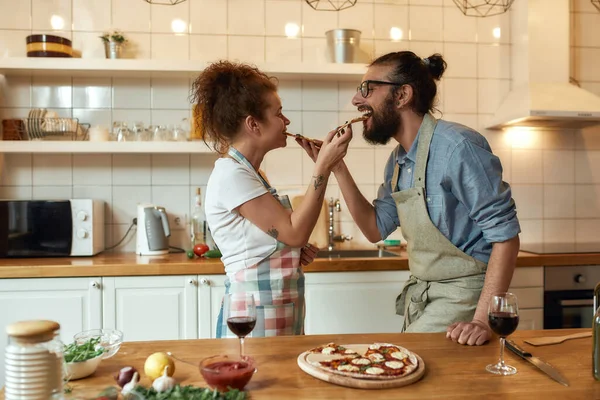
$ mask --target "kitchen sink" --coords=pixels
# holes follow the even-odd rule
[[[399,255],[395,253],[381,249],[380,250],[376,249],[377,250],[337,250],[329,251],[325,250],[321,251],[317,254],[316,258],[378,258],[399,257]]]

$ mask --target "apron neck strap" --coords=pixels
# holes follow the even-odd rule
[[[430,144],[437,121],[430,113],[425,114],[420,128],[419,141],[417,147],[416,163],[414,169],[414,173],[413,177],[414,187],[420,187],[425,188],[425,176],[428,157]],[[393,193],[398,191],[398,182],[400,170],[398,163],[396,161],[394,168],[391,184]]]
[[[243,154],[236,149],[230,146],[228,152],[229,156],[238,162],[244,165],[252,171],[261,181],[265,187],[272,195],[277,196],[276,189],[271,186],[263,177],[252,165]]]

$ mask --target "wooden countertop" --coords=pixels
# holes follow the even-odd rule
[[[207,275],[224,273],[223,265],[219,259],[188,259],[185,254],[171,254],[164,256],[138,256],[132,253],[106,253],[92,257],[46,258],[0,259],[0,278],[70,277],[184,275]],[[319,258],[304,268],[305,272],[381,271],[408,270],[408,261],[405,250],[396,251],[401,256],[397,258],[337,258],[333,259]],[[576,265],[600,264],[600,253],[555,254],[539,255],[520,251],[517,262],[517,267]]]
[[[509,337],[534,355],[553,365],[570,383],[569,387],[562,386],[530,364],[507,350],[504,361],[518,369],[517,374],[503,377],[487,373],[485,365],[498,361],[499,345],[497,338],[483,346],[470,347],[457,344],[445,338],[445,333],[411,334],[314,335],[247,339],[245,347],[247,354],[255,358],[258,371],[246,388],[253,400],[288,399],[355,399],[359,398],[380,399],[448,399],[483,398],[538,399],[600,399],[600,383],[593,380],[591,338],[571,340],[558,345],[535,347],[523,343],[524,338],[559,335],[584,331],[584,329],[570,330],[518,331]],[[297,365],[297,356],[306,350],[331,341],[342,344],[387,342],[401,345],[421,356],[424,361],[426,370],[422,379],[414,384],[399,388],[368,391],[337,386],[317,379],[303,372]],[[102,362],[95,374],[88,378],[71,382],[72,392],[67,398],[90,398],[114,383],[113,376],[122,366],[130,365],[143,372],[144,359],[156,351],[170,351],[176,356],[195,363],[208,356],[219,354],[235,354],[239,351],[237,339],[205,339],[201,340],[141,342],[124,343],[117,355]],[[176,360],[175,378],[181,383],[207,387],[196,367]],[[147,387],[150,383],[145,375],[140,382]]]

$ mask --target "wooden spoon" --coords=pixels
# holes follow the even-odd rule
[[[589,332],[584,332],[578,333],[562,336],[550,337],[543,337],[524,340],[524,342],[534,346],[539,346],[557,344],[561,343],[567,340],[581,338],[591,337],[593,333]]]

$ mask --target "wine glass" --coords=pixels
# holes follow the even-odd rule
[[[498,363],[494,364],[490,364],[486,366],[486,371],[500,375],[511,375],[517,372],[516,368],[505,364],[504,359],[504,350],[506,337],[513,333],[516,329],[519,322],[519,318],[517,298],[514,294],[503,292],[495,295],[491,298],[488,311],[488,318],[489,324],[493,332],[500,336],[500,357]]]
[[[256,324],[256,307],[253,294],[249,293],[232,293],[230,294],[226,294],[224,300],[224,310],[227,310],[227,325],[232,332],[240,339],[240,357],[244,357],[244,338],[252,332]]]

